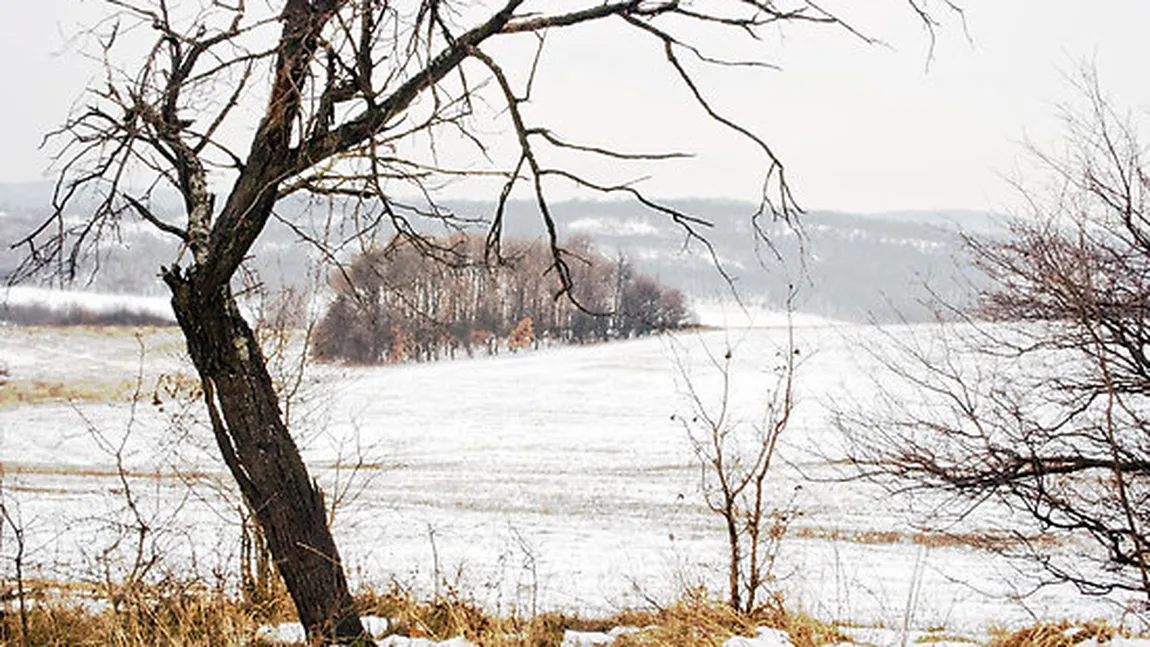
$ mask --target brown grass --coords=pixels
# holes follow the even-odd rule
[[[204,479],[208,477],[207,472],[193,471],[167,472],[154,471],[150,472],[126,470],[122,472],[114,469],[100,469],[87,466],[51,465],[12,463],[0,462],[0,474],[46,475],[109,478],[117,478],[121,476],[137,479],[174,480]],[[7,489],[20,490],[21,486],[15,486],[8,483]],[[24,488],[24,491],[37,491],[37,488]],[[56,491],[48,488],[39,488],[45,491]]]
[[[123,380],[78,379],[65,382],[19,379],[0,382],[0,408],[12,408],[18,406],[65,402],[91,402],[128,401],[136,391],[136,380]]]
[[[382,592],[368,592],[361,597],[361,612],[391,618],[391,633],[443,641],[460,635],[483,647],[555,647],[561,643],[565,631],[604,632],[616,627],[635,627],[638,632],[620,635],[613,644],[619,647],[717,647],[733,635],[755,635],[757,627],[766,626],[785,630],[797,647],[817,647],[847,641],[847,637],[830,624],[817,621],[805,615],[784,610],[777,604],[768,605],[752,615],[741,614],[700,590],[690,592],[673,604],[660,610],[624,610],[610,617],[589,619],[560,613],[545,613],[529,618],[493,616],[452,590],[434,602],[415,601],[406,591],[394,586]]]
[[[162,645],[189,647],[220,647],[253,643],[258,624],[254,617],[234,597],[208,590],[197,584],[168,582],[160,585],[120,587],[111,590],[91,587],[30,585],[26,617],[22,619],[13,593],[5,590],[4,603],[0,610],[0,644],[24,647],[91,646],[140,647]],[[97,599],[105,601],[99,605],[93,602]]]
[[[1027,545],[1054,545],[1060,540],[1049,535],[1021,538],[1011,535],[991,533],[951,533],[915,531],[846,530],[835,528],[809,527],[792,527],[788,532],[789,537],[838,541],[869,545],[904,544],[921,545],[934,548],[968,547],[985,550],[1000,550]]]
[[[969,637],[945,632],[940,628],[936,628],[936,632],[920,636],[913,641],[917,644],[923,644],[927,645],[939,643],[970,643],[973,645],[979,644],[977,640]]]
[[[1097,621],[1084,624],[1077,624],[1066,621],[1054,624],[1042,624],[1012,632],[1002,632],[988,643],[986,647],[1072,647],[1093,637],[1100,643],[1107,642],[1124,633],[1104,622]]]
[[[94,403],[105,402],[129,402],[134,398],[157,405],[170,401],[183,401],[202,397],[202,390],[198,379],[182,373],[163,374],[148,383],[141,384],[137,379],[99,379],[87,378],[73,379],[65,382],[29,379],[11,379],[0,382],[0,409],[22,406],[68,402]]]
[[[159,585],[99,586],[32,581],[26,583],[29,601],[28,632],[24,635],[11,586],[0,590],[0,645],[24,647],[95,646],[139,647],[165,645],[188,647],[223,647],[227,646],[284,647],[255,635],[261,624],[292,621],[291,603],[281,588],[275,600],[266,600],[257,605],[245,604],[242,597],[194,583],[167,581]],[[777,599],[752,614],[740,614],[702,590],[691,591],[666,608],[655,610],[625,610],[607,618],[588,618],[558,613],[544,613],[530,618],[493,616],[454,589],[432,601],[418,600],[401,587],[393,585],[381,591],[365,590],[357,598],[361,613],[390,618],[390,633],[439,641],[461,636],[482,647],[558,647],[566,630],[604,633],[615,627],[635,627],[638,631],[616,637],[614,647],[718,647],[733,635],[754,635],[760,626],[786,631],[796,647],[815,647],[852,642],[838,627],[783,608]],[[986,647],[1072,647],[1093,637],[1102,643],[1124,633],[1102,622],[1082,624],[1062,623],[1037,625],[1020,631],[996,633]],[[943,634],[922,639],[923,643],[939,640],[977,642],[968,638]],[[101,605],[91,604],[96,598],[106,602]]]
[[[671,606],[652,615],[647,623],[619,622],[620,625],[645,627],[639,632],[620,636],[615,644],[621,647],[686,647],[697,645],[717,647],[734,635],[754,636],[758,627],[769,627],[787,632],[796,647],[816,647],[843,642],[849,642],[849,638],[832,625],[814,619],[807,615],[786,610],[777,599],[750,614],[741,614],[699,589],[689,593]]]
[[[359,596],[361,614],[387,617],[390,621],[389,634],[427,638],[438,642],[460,636],[485,647],[551,647],[559,644],[569,618],[560,614],[542,614],[533,618],[499,617],[487,613],[473,601],[452,590],[432,601],[419,601],[401,587],[393,585],[382,592],[367,590]]]

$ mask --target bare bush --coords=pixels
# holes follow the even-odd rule
[[[732,366],[734,351],[729,345],[719,357],[706,348],[708,362],[720,384],[716,394],[705,393],[688,372],[682,359],[678,361],[680,375],[692,408],[690,416],[674,415],[688,435],[699,465],[703,496],[708,509],[722,519],[726,536],[727,558],[727,599],[731,608],[748,613],[754,612],[760,604],[778,603],[776,599],[765,600],[761,597],[773,580],[773,569],[780,544],[796,511],[783,493],[773,490],[767,480],[776,456],[779,440],[789,424],[794,405],[793,387],[796,374],[798,351],[794,343],[793,326],[788,324],[786,343],[779,348],[777,366],[773,367],[775,380],[759,405],[761,418],[755,422],[737,419],[732,398]]]
[[[1019,540],[1009,552],[1033,559],[1049,575],[1043,581],[1071,583],[1087,594],[1125,593],[1150,602],[1150,263],[1150,182],[1135,124],[1111,106],[1088,71],[1078,85],[1085,99],[1083,109],[1066,108],[1067,151],[1059,155],[1036,154],[1053,181],[1052,193],[1026,192],[1031,211],[1016,220],[1005,240],[968,239],[971,254],[993,282],[970,320],[935,331],[917,330],[890,338],[901,351],[885,359],[893,381],[884,385],[878,406],[846,414],[839,420],[851,439],[850,456],[866,473],[898,486],[941,494],[937,513],[959,519],[982,507],[995,505],[1013,514],[1007,518]]]

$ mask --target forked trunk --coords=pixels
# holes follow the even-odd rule
[[[327,522],[322,492],[309,476],[296,445],[283,422],[276,393],[255,335],[241,315],[228,286],[205,290],[190,271],[186,277],[176,268],[165,272],[164,278],[173,295],[172,303],[191,356],[203,384],[206,404],[221,454],[264,533],[269,548],[311,642],[339,642],[370,645],[355,609],[341,561]]]

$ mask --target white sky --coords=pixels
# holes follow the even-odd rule
[[[1118,104],[1142,115],[1150,102],[1150,88],[1143,67],[1150,54],[1150,1],[1137,0],[964,0],[970,41],[954,18],[942,27],[929,71],[926,67],[929,39],[902,0],[838,1],[860,29],[891,44],[891,48],[867,46],[840,33],[798,28],[763,44],[769,59],[783,65],[783,72],[721,73],[705,77],[717,107],[753,126],[782,156],[803,207],[863,211],[922,208],[1010,209],[1017,197],[1003,177],[1015,177],[1026,138],[1046,148],[1057,148],[1060,135],[1056,104],[1077,98],[1065,79],[1085,61],[1096,64],[1104,88]],[[704,127],[663,68],[651,66],[660,52],[644,39],[614,37],[615,33],[590,31],[551,39],[536,114],[555,120],[562,134],[605,143],[627,140],[630,148],[650,148],[667,142],[655,136],[669,126],[680,132],[677,143],[699,150],[699,156],[691,165],[669,168],[646,184],[647,191],[664,197],[698,196],[754,199],[762,160],[754,149],[720,131]],[[50,160],[38,147],[41,136],[64,118],[94,69],[64,42],[102,9],[95,0],[0,0],[0,57],[4,70],[0,104],[0,181],[28,181],[46,177]],[[586,100],[602,90],[614,92],[639,119],[620,120],[618,104]]]

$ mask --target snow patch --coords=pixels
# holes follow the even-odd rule
[[[640,629],[632,627],[616,627],[607,632],[584,632],[569,630],[565,630],[563,640],[559,647],[605,647],[613,644],[616,638],[622,635],[637,633]]]
[[[273,625],[264,625],[258,628],[257,637],[276,642],[303,643],[307,640],[306,633],[302,625],[298,622],[286,622]],[[361,616],[361,622],[364,628],[373,639],[380,639],[387,631],[390,625],[389,619],[377,616]],[[450,643],[424,643],[428,644],[447,645]],[[465,647],[460,644],[455,644],[454,647]],[[380,644],[392,644],[385,641]],[[409,643],[398,643],[405,645]]]
[[[1107,642],[1100,642],[1095,638],[1091,638],[1085,641],[1078,643],[1076,647],[1150,647],[1150,638],[1130,638],[1118,636]],[[1075,626],[1067,630],[1071,631],[1078,630]]]
[[[925,631],[909,629],[902,630],[883,627],[844,627],[838,629],[853,641],[847,645],[870,645],[876,647],[900,647],[906,645],[928,644],[932,647],[972,647],[983,642],[963,636],[955,635],[949,632]]]
[[[378,643],[379,647],[476,647],[475,644],[462,637],[458,637],[443,641],[438,642],[430,640],[426,638],[410,638],[399,636],[390,636],[385,639],[379,640]]]
[[[306,634],[302,626],[299,622],[287,622],[273,625],[264,625],[259,628],[256,633],[257,637],[276,642],[306,642]]]
[[[752,638],[740,636],[736,636],[729,639],[723,643],[723,647],[794,647],[787,633],[781,630],[771,628],[759,627],[757,636]]]
[[[658,234],[658,229],[649,223],[637,221],[617,220],[613,219],[605,221],[593,218],[582,218],[571,222],[568,226],[569,231],[598,235],[629,236],[653,236]]]
[[[368,633],[375,638],[379,638],[386,634],[390,627],[390,623],[388,619],[383,617],[368,615],[366,616],[361,616],[361,622]]]

